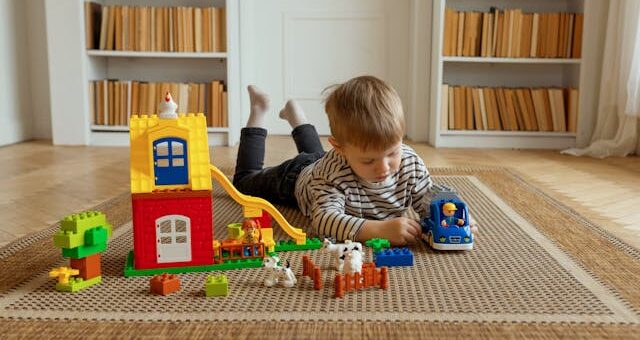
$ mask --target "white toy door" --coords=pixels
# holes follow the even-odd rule
[[[156,233],[157,255],[157,263],[190,262],[192,258],[191,249],[190,220],[188,217],[180,215],[167,215],[156,220]]]

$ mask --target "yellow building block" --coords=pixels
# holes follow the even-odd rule
[[[267,248],[269,253],[270,252],[274,252],[275,250],[275,242],[273,238],[273,229],[271,228],[261,228],[260,230],[262,238],[263,243],[265,244],[265,248]]]
[[[208,136],[205,116],[201,113],[195,114],[191,113],[187,115],[180,113],[176,119],[162,119],[155,115],[149,116],[145,115],[139,116],[135,115],[131,117],[129,126],[130,130],[131,180],[131,193],[149,193],[155,190],[184,189],[197,190],[212,190],[209,168],[209,153]],[[155,185],[153,150],[153,141],[168,137],[175,137],[183,139],[187,142],[188,184],[176,185]]]
[[[243,206],[243,214],[244,218],[257,218],[262,216],[263,212],[263,210],[257,207],[245,206]]]

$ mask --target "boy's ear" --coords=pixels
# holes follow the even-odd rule
[[[342,147],[333,136],[329,136],[328,140],[329,142],[332,146],[338,153],[342,153]]]

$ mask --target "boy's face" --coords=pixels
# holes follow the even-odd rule
[[[356,175],[369,182],[380,182],[399,171],[402,153],[401,147],[403,143],[400,141],[392,146],[384,150],[365,150],[347,143],[346,145],[342,146],[329,139],[331,143],[337,151],[343,155]]]

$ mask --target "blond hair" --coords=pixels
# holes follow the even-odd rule
[[[335,85],[325,90],[331,91],[326,99],[325,106],[333,138],[341,145],[351,144],[365,150],[372,148],[378,150],[385,149],[401,141],[404,135],[405,123],[401,100],[395,90],[383,81],[373,76],[361,76],[352,79],[342,84]]]

